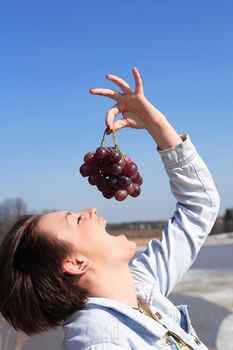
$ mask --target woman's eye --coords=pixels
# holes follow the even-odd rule
[[[81,216],[79,216],[77,220],[78,225],[81,219]]]

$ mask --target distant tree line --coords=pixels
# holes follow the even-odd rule
[[[115,230],[125,229],[126,230],[137,229],[141,230],[154,229],[162,229],[167,223],[167,221],[161,220],[159,221],[140,221],[126,222],[114,224],[111,224],[111,223],[108,225],[110,229],[114,231]]]
[[[130,237],[132,231],[132,236],[135,237],[135,233],[137,238],[148,237],[152,234],[153,236],[153,230],[156,230],[159,234],[159,230],[161,232],[163,228],[167,225],[167,221],[163,221],[136,221],[117,224],[109,224],[108,227],[111,233],[114,234],[114,232],[118,233],[118,231],[123,230],[129,231],[128,237]],[[217,234],[233,232],[233,208],[231,209],[227,209],[223,217],[218,217],[215,222],[212,229],[210,234],[213,235]]]
[[[28,212],[27,206],[23,199],[19,197],[15,198],[12,198],[3,200],[0,204],[0,241],[6,233],[11,227],[17,218],[23,215],[28,214],[42,214],[47,213],[52,211],[56,211],[56,209],[52,209],[52,210],[45,209],[39,212],[39,213],[34,210],[29,210]]]
[[[12,225],[17,217],[18,217],[27,213],[27,207],[24,201],[20,198],[13,198],[9,199],[6,199],[0,203],[0,239],[2,238]]]
[[[216,234],[233,232],[233,208],[229,209],[226,209],[225,213],[223,217],[218,217],[215,222],[215,223],[211,232],[211,234]]]

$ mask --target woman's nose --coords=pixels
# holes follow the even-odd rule
[[[91,218],[94,218],[95,217],[97,213],[97,209],[95,208],[89,208],[88,211]]]

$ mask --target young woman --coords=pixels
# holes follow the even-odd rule
[[[134,91],[124,80],[109,74],[106,77],[120,88],[121,92],[110,89],[90,89],[91,94],[105,96],[115,100],[115,105],[107,112],[106,123],[109,132],[126,127],[146,129],[156,143],[170,181],[171,190],[177,201],[176,209],[164,230],[160,240],[151,240],[146,251],[140,255],[129,265],[137,247],[123,235],[117,237],[109,235],[105,228],[105,220],[99,217],[95,208],[87,209],[79,213],[66,211],[54,212],[39,216],[24,216],[19,219],[5,237],[0,250],[0,310],[12,326],[29,334],[39,333],[63,323],[65,334],[62,350],[110,350],[185,349],[207,349],[197,336],[192,326],[185,306],[176,307],[166,298],[193,262],[213,225],[219,209],[219,197],[209,171],[187,135],[179,136],[166,119],[144,96],[142,82],[138,70],[134,67],[133,72],[135,83]],[[122,119],[115,121],[114,117],[122,113]]]

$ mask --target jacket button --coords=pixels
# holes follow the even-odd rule
[[[197,337],[195,337],[195,341],[197,345],[201,345],[201,342],[199,338]]]
[[[157,311],[155,314],[155,315],[158,319],[159,320],[163,319],[162,318],[162,315]]]
[[[168,346],[172,345],[172,343],[169,339],[169,338],[165,340],[164,346]]]

